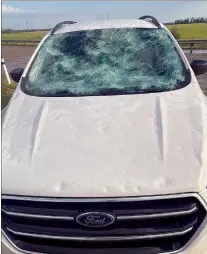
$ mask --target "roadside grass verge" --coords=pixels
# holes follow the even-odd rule
[[[2,33],[2,40],[41,40],[47,32],[43,31],[37,31],[33,32],[25,32],[9,33]]]
[[[193,47],[189,47],[191,46],[188,44],[180,44],[180,45],[182,49],[191,50],[197,50],[195,49],[206,50],[207,48],[207,43],[203,43],[201,44],[194,44]]]
[[[7,81],[6,80],[2,80],[1,85],[1,110],[7,105],[16,87],[16,83],[14,82],[13,81],[11,85],[8,85]]]
[[[25,43],[21,43],[17,42],[19,43],[15,42],[7,42],[9,43],[2,42],[2,45],[6,45],[10,46],[8,45],[21,46],[28,46],[37,47],[38,45],[38,43],[32,43],[26,42],[28,43],[23,42]]]

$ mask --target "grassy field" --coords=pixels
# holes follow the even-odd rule
[[[37,31],[33,32],[27,32],[11,33],[2,33],[2,40],[16,39],[17,40],[41,40],[47,32],[43,31]]]
[[[176,27],[178,30],[180,34],[180,39],[203,39],[207,38],[207,23],[201,23],[199,24],[187,24],[169,25],[167,26],[169,29],[173,27]],[[44,31],[36,31],[34,32],[30,32],[10,33],[2,33],[2,40],[10,39],[23,40],[41,40],[44,36],[47,33]]]
[[[180,34],[180,39],[206,39],[207,37],[207,23],[201,23],[199,24],[187,24],[169,25],[167,26],[168,28],[169,29],[173,27],[176,27]]]

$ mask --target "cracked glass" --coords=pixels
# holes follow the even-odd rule
[[[189,81],[188,72],[173,42],[168,33],[165,29],[149,28],[110,28],[106,29],[79,31],[53,35],[48,37],[40,48],[35,58],[23,83],[25,92],[37,96],[83,96],[127,94],[175,90],[186,86]]]

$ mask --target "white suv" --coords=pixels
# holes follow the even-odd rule
[[[166,27],[150,16],[144,16],[137,20],[109,20],[80,24],[60,23],[46,35],[34,53],[25,70],[15,69],[10,75],[19,84],[3,115],[2,124],[2,236],[2,254],[27,253],[67,254],[123,254],[155,254],[162,253],[207,254],[207,100],[200,88],[195,76],[207,72],[207,61],[196,60],[189,64],[181,48]]]

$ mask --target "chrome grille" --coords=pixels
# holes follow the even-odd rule
[[[66,253],[121,253],[130,253],[153,254],[179,250],[189,241],[203,221],[206,215],[206,210],[198,199],[194,195],[175,197],[171,196],[161,197],[117,199],[91,199],[87,200],[83,199],[27,198],[3,196],[2,201],[2,229],[7,236],[17,247],[26,251],[45,253],[57,254]],[[116,216],[115,223],[104,228],[87,228],[78,224],[75,219],[78,214],[89,211],[96,211],[107,212]]]

